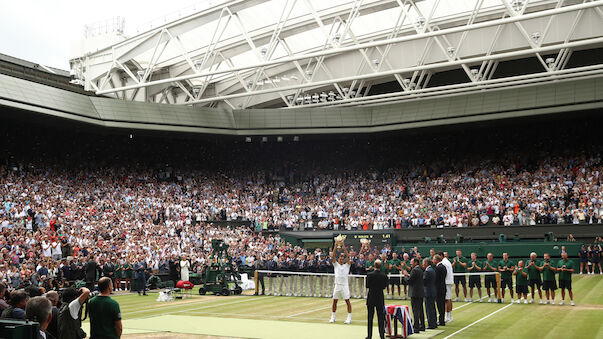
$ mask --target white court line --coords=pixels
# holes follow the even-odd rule
[[[505,309],[513,305],[514,304],[508,304],[502,308],[491,313],[468,325],[460,329],[444,338],[445,339],[451,338],[453,336],[476,324],[480,322]]]
[[[464,307],[476,302],[472,301],[469,301],[471,302],[468,302],[458,307],[454,308],[453,309],[453,310],[457,310]],[[483,297],[479,299],[481,300],[487,298],[485,297],[487,296],[483,296]]]
[[[172,314],[177,313],[186,312],[194,310],[210,308],[217,307],[221,307],[225,305],[235,304],[240,303],[252,301],[256,301],[268,299],[273,297],[253,298],[252,296],[252,298],[241,300],[213,305],[208,305],[185,310],[175,311],[165,314]]]
[[[192,308],[187,308],[183,310],[167,312],[161,315],[166,315],[178,313],[191,311],[201,309],[216,307],[220,307],[226,305],[234,304],[252,301],[264,300],[270,298],[275,298],[272,296],[268,297],[258,298],[247,298],[243,300],[239,300],[225,303],[220,303]],[[154,311],[159,308],[150,308],[152,309],[138,310],[140,311],[128,312],[127,315],[131,314],[145,312]],[[180,305],[174,305],[169,307],[181,306],[179,307],[184,307],[188,304],[182,304]],[[152,315],[151,318],[158,315]],[[193,305],[195,303],[190,303]],[[218,300],[214,299],[212,300]]]
[[[332,305],[331,306],[325,307],[320,307],[322,308],[302,312],[287,316],[287,317],[284,318],[291,318],[296,316],[319,311],[326,309],[331,309]],[[355,300],[349,302],[352,303],[353,303],[364,300],[365,299],[359,299]]]

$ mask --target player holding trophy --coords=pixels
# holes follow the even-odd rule
[[[335,280],[334,281],[332,312],[330,323],[334,323],[338,300],[340,299],[344,299],[347,305],[347,309],[348,313],[347,318],[344,323],[349,324],[351,323],[352,313],[352,309],[350,301],[350,294],[348,280],[351,263],[348,251],[344,244],[345,236],[340,235],[335,238],[335,247],[331,253],[332,260],[333,260]],[[337,254],[337,249],[343,249],[343,253]]]

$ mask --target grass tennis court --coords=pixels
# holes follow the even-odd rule
[[[115,296],[121,307],[125,337],[138,338],[146,337],[159,338],[364,338],[366,334],[366,310],[363,300],[353,298],[353,324],[343,325],[346,314],[344,304],[340,302],[336,324],[329,324],[330,300],[325,298],[258,296],[195,296],[189,299],[167,302],[156,302],[156,293],[143,298],[134,294]],[[458,338],[603,338],[603,275],[587,276],[574,275],[573,284],[576,306],[508,304],[454,302],[454,321],[435,331],[421,333],[411,338],[445,338],[450,337]],[[386,304],[411,304],[407,300],[386,300]],[[561,297],[558,290],[557,301]]]

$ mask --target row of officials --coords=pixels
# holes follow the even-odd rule
[[[402,270],[404,280],[408,283],[409,289],[408,294],[411,300],[414,333],[419,333],[428,329],[435,329],[439,326],[445,326],[444,316],[445,312],[446,282],[445,282],[448,271],[446,267],[441,264],[441,256],[436,255],[433,262],[429,257],[422,260],[415,258],[411,259],[411,271]],[[384,298],[383,289],[387,288],[388,280],[387,275],[379,270],[383,264],[378,259],[375,263],[375,271],[368,273],[366,283],[368,290],[367,302],[368,314],[368,339],[372,338],[373,318],[377,314],[380,337],[384,339]],[[437,306],[439,317],[435,315]],[[425,313],[427,317],[427,328],[425,322]]]

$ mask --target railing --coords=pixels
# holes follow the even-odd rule
[[[204,10],[220,5],[228,1],[229,0],[211,0],[207,1],[203,1],[180,9],[169,13],[163,16],[154,19],[137,26],[136,33],[141,33],[171,22]]]

